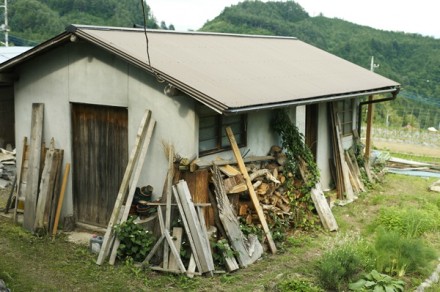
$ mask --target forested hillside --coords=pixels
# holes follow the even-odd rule
[[[143,25],[142,6],[140,0],[126,0],[122,1],[118,0],[8,0],[8,11],[9,25],[11,29],[10,36],[10,43],[17,45],[35,45],[63,31],[67,25],[72,24],[103,25],[110,26],[133,27],[133,25]],[[159,28],[156,20],[153,16],[147,4],[144,9],[147,16],[147,27],[152,28]],[[3,12],[0,17],[0,21],[3,22]],[[168,28],[163,22],[161,28]]]
[[[329,18],[322,16],[312,17],[299,5],[292,1],[282,2],[271,2],[247,1],[224,9],[218,17],[208,22],[202,27],[200,31],[222,32],[246,34],[255,34],[292,36],[353,62],[370,70],[371,55],[375,57],[375,63],[381,65],[374,71],[402,84],[401,98],[389,105],[384,104],[378,105],[378,119],[383,118],[381,122],[397,126],[409,124],[423,127],[438,126],[440,122],[440,40],[415,34],[377,30],[369,27],[358,25],[339,19]]]

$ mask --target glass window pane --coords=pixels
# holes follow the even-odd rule
[[[213,150],[217,148],[216,139],[209,139],[211,140],[207,140],[199,142],[199,151],[204,151]]]

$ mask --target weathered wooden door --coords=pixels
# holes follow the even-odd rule
[[[101,226],[106,226],[110,218],[128,160],[128,141],[127,134],[128,114],[126,108],[80,104],[72,104],[73,166],[73,192],[76,220],[83,223]]]
[[[318,104],[312,104],[306,106],[306,116],[305,143],[310,149],[316,161],[318,137],[318,114],[319,116]]]

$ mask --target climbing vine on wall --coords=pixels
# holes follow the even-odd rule
[[[293,174],[291,184],[293,183],[293,179],[304,179],[304,192],[309,193],[319,180],[319,171],[310,148],[304,143],[304,136],[292,122],[288,115],[287,110],[283,109],[275,112],[273,127],[276,133],[279,134],[282,140],[282,146],[284,149],[286,154],[287,160],[284,166],[285,170]]]
[[[285,183],[293,213],[292,219],[293,226],[305,229],[313,228],[316,224],[313,200],[311,198],[311,190],[319,181],[319,171],[315,161],[313,155],[308,147],[304,142],[304,137],[290,119],[286,110],[277,110],[275,114],[274,120],[272,124],[275,132],[280,135],[283,149],[286,155],[286,160],[283,172],[287,174]]]

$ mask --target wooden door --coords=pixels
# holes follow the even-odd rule
[[[109,221],[128,160],[128,140],[127,136],[128,114],[126,108],[80,104],[72,104],[72,133],[73,165],[72,169],[73,179],[73,192],[75,216],[77,221],[84,223],[106,227]]]
[[[310,149],[316,161],[318,137],[318,115],[319,113],[318,108],[319,104],[312,104],[306,106],[306,116],[305,143]]]

